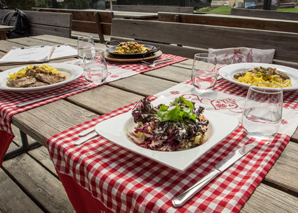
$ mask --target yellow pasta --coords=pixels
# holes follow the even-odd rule
[[[238,77],[237,81],[242,83],[249,84],[261,82],[260,83],[264,82],[278,85],[282,87],[290,87],[292,86],[291,81],[290,79],[286,79],[284,80],[278,75],[269,75],[264,73],[260,73],[246,72],[244,76],[242,76]],[[257,86],[264,86],[264,84],[261,84]]]
[[[42,64],[44,65],[30,65],[26,67],[21,69],[17,72],[10,74],[9,75],[9,79],[12,80],[17,78],[18,77],[20,78],[26,76],[27,70],[30,69],[34,68],[34,66],[44,70],[45,71],[49,73],[50,72],[57,74],[61,74],[61,72],[60,72],[55,68],[50,65]]]
[[[145,47],[144,45],[141,45],[136,42],[128,41],[130,42],[121,42],[116,48],[114,52],[113,50],[113,53],[124,54],[131,54],[146,53],[146,52],[151,49]]]

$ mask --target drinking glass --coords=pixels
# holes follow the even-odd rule
[[[271,138],[275,136],[278,130],[281,123],[282,116],[283,96],[283,92],[282,87],[274,84],[268,83],[254,83],[250,85],[247,95],[245,103],[244,110],[242,117],[242,125],[244,129],[250,137],[259,138]]]
[[[195,54],[193,62],[191,78],[192,82],[193,85],[200,90],[208,90],[212,89],[215,85],[217,81],[217,69],[216,64],[217,66],[217,61],[215,56],[209,56],[208,53],[199,53]]]
[[[77,42],[77,48],[79,59],[81,59],[81,63],[83,59],[83,50],[84,48],[86,52],[86,48],[92,49],[90,48],[94,48],[94,40],[92,36],[79,36]],[[91,51],[90,52],[91,54]]]
[[[108,74],[106,61],[104,55],[104,51],[101,50],[96,48],[92,48],[91,52],[91,56],[90,53],[89,48],[85,48],[84,50],[83,48],[83,60],[84,76],[87,81],[91,83],[101,83],[105,81],[107,77]]]

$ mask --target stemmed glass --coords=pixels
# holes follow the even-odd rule
[[[217,81],[217,61],[215,56],[209,56],[208,53],[198,53],[196,54],[195,54],[193,62],[191,78],[192,82],[193,85],[200,90],[205,91],[203,90],[208,90],[212,89],[215,85]]]
[[[261,82],[251,84],[248,91],[245,103],[244,110],[242,117],[242,125],[244,129],[250,137],[259,138],[271,138],[275,136],[278,130],[281,123],[282,116],[283,98],[283,92],[282,87],[274,84],[268,83],[259,83]]]

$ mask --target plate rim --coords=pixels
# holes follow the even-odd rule
[[[248,89],[250,85],[239,82],[233,79],[230,75],[234,74],[236,73],[235,69],[242,66],[249,66],[242,71],[244,71],[248,69],[260,66],[264,66],[271,67],[279,69],[284,72],[288,74],[296,76],[298,78],[298,69],[282,65],[277,64],[261,63],[257,63],[252,62],[254,63],[244,63],[230,64],[220,68],[218,72],[221,77],[230,82],[237,84],[237,85],[245,88]],[[282,87],[283,91],[291,91],[296,90],[298,89],[298,85],[290,87]],[[230,74],[227,78],[226,74],[227,75]],[[298,81],[295,79],[294,79],[294,80]],[[252,67],[250,66],[253,65]],[[241,71],[236,71],[239,72]],[[291,81],[293,80],[292,78]]]
[[[219,128],[219,124],[217,124],[212,121],[210,123],[212,126],[213,134],[206,143],[200,146],[187,150],[180,151],[174,152],[164,152],[147,149],[138,146],[126,137],[123,137],[123,132],[125,128],[123,125],[127,122],[129,118],[132,118],[131,109],[127,112],[103,121],[95,125],[95,130],[99,135],[115,144],[128,150],[136,154],[144,156],[152,160],[160,163],[181,172],[185,171],[188,168],[197,160],[219,143],[223,140],[239,126],[239,122],[238,119],[230,115],[209,110],[205,110],[204,113],[207,119],[213,116],[217,118],[222,117],[220,122],[225,124],[222,128]],[[152,102],[157,104],[161,102],[166,103],[162,99],[162,97],[160,97]],[[170,158],[183,159],[182,161],[171,161]],[[226,121],[229,119],[229,125],[226,125]],[[158,159],[152,156],[160,155]],[[109,125],[113,125],[113,128],[108,128]],[[160,102],[155,102],[157,99]],[[105,132],[108,130],[109,132]]]
[[[12,68],[4,71],[0,73],[0,90],[8,91],[13,92],[36,92],[53,89],[57,87],[62,86],[77,79],[83,75],[83,68],[79,66],[71,64],[61,63],[34,63],[36,64],[32,64],[24,65]],[[5,83],[6,83],[9,71],[10,72],[14,73],[25,67],[29,66],[32,65],[50,65],[54,67],[54,68],[62,66],[60,67],[65,70],[64,66],[69,67],[69,69],[67,69],[71,74],[74,68],[75,70],[79,72],[77,74],[64,81],[49,85],[46,86],[22,88],[16,88],[5,86],[3,86],[5,79]]]

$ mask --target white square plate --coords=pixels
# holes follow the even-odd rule
[[[96,132],[105,138],[116,144],[134,152],[141,155],[168,166],[179,171],[183,171],[187,169],[193,163],[204,154],[213,147],[230,134],[238,125],[238,119],[229,115],[224,114],[213,111],[209,111],[205,110],[203,113],[208,121],[209,119],[209,124],[207,134],[206,136],[207,140],[203,145],[188,150],[168,152],[158,151],[143,148],[131,141],[127,135],[127,131],[132,131],[136,125],[133,120],[131,113],[131,111],[112,118],[104,121],[96,125],[95,130]],[[164,97],[161,97],[152,102],[153,105],[164,104],[168,105],[172,100]]]

